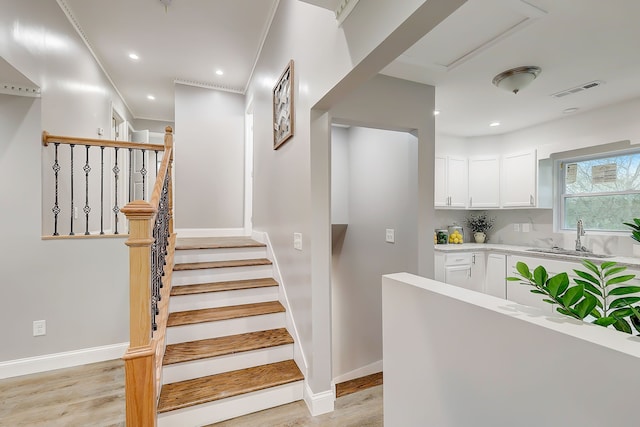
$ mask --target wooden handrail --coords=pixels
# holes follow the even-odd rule
[[[126,243],[130,250],[130,346],[123,358],[125,363],[126,423],[132,426],[156,426],[156,407],[160,384],[160,372],[164,347],[168,314],[168,303],[175,245],[175,236],[173,228],[173,194],[172,183],[173,137],[171,126],[166,128],[163,160],[159,169],[150,202],[139,200],[130,203],[121,209],[129,221],[130,236]],[[163,276],[160,302],[158,305],[159,315],[156,319],[158,328],[152,336],[151,307],[151,263],[154,222],[159,211],[165,182],[168,208],[166,212],[162,206],[168,217],[168,243]]]
[[[46,131],[43,131],[42,138],[42,142],[44,146],[48,146],[49,143],[54,143],[97,146],[107,147],[141,149],[155,151],[165,151],[165,146],[161,144],[138,143],[134,142],[86,138],[51,135]]]

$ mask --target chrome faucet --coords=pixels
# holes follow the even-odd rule
[[[577,220],[577,236],[575,250],[578,251],[588,252],[588,249],[582,245],[581,240],[581,236],[585,236],[585,233],[582,219]]]

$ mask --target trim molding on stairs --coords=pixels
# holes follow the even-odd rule
[[[99,362],[121,358],[127,350],[129,343],[123,343],[64,352],[0,362],[0,379],[8,378],[41,372]]]
[[[334,386],[337,384],[355,379],[360,378],[383,371],[383,360],[379,360],[370,364],[340,375],[334,378],[332,382]]]
[[[176,234],[181,238],[200,237],[223,237],[246,236],[250,236],[250,234],[245,233],[245,227],[240,227],[238,228],[179,228],[175,229]]]
[[[310,388],[308,382],[305,377],[304,386],[303,397],[312,416],[317,416],[334,411],[335,394],[333,386],[332,389],[322,392],[314,394]]]
[[[294,359],[301,370],[305,378],[305,387],[308,376],[308,366],[307,361],[301,346],[301,340],[293,318],[293,313],[290,306],[286,291],[286,286],[282,277],[277,260],[275,255],[267,232],[263,232],[253,231],[251,237],[255,240],[266,245],[267,255],[267,259],[271,260],[274,273],[274,279],[280,284],[279,289],[280,298],[279,299],[285,308],[287,314],[286,319],[286,325],[288,330],[293,334],[294,344]],[[306,395],[306,386],[305,388],[305,397]]]

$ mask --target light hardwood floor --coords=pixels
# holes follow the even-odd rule
[[[124,370],[122,360],[106,362],[7,379],[0,380],[0,426],[5,427],[121,427],[125,426],[124,417]],[[234,419],[214,425],[218,427],[264,427],[287,426],[366,427],[383,425],[382,406],[382,385],[337,398],[334,412],[316,417],[311,417],[304,402],[300,401]]]

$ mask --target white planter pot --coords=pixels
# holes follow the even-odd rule
[[[484,243],[486,239],[486,234],[482,232],[478,232],[474,233],[474,238],[476,243]]]

